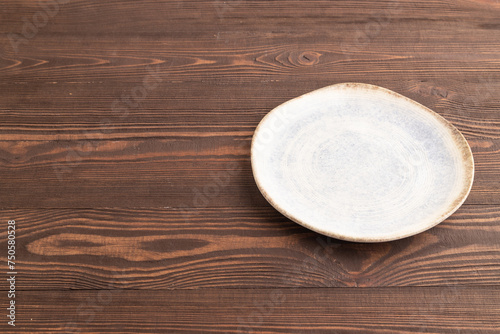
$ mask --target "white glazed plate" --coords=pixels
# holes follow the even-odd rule
[[[462,134],[450,123],[436,113],[416,102],[392,91],[376,86],[357,83],[345,83],[322,88],[289,101],[277,107],[263,118],[256,130],[252,142],[251,159],[254,178],[262,194],[277,210],[290,219],[316,232],[339,239],[361,242],[379,242],[399,239],[420,233],[440,223],[460,207],[469,193],[473,182],[474,164],[470,148]]]

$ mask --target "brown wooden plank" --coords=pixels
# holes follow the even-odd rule
[[[212,24],[246,23],[254,26],[261,21],[273,22],[286,19],[288,24],[292,25],[301,19],[319,19],[326,20],[337,19],[346,22],[360,23],[355,19],[360,20],[387,11],[402,17],[427,22],[434,20],[455,22],[459,19],[482,22],[496,19],[495,12],[500,8],[494,0],[428,1],[413,2],[408,0],[360,1],[345,0],[332,2],[325,0],[303,2],[299,0],[271,1],[256,0],[250,1],[217,1],[205,0],[161,1],[155,0],[143,1],[139,6],[133,0],[108,2],[72,0],[60,6],[56,15],[44,29],[64,33],[97,33],[119,31],[141,33],[152,30],[152,26],[161,31],[172,28],[179,32],[180,28],[175,29],[175,23],[188,20]],[[2,21],[5,26],[21,27],[23,14],[33,14],[41,9],[37,0],[16,1],[12,0],[5,0],[2,15]],[[96,26],[105,21],[106,25]],[[77,29],[81,25],[86,29]],[[67,30],[62,29],[66,26]]]
[[[51,36],[35,38],[26,50],[3,55],[1,71],[5,78],[19,84],[35,80],[39,83],[59,83],[78,84],[116,81],[137,83],[138,76],[144,76],[148,65],[158,70],[158,76],[165,81],[209,81],[221,83],[237,80],[241,83],[249,83],[257,81],[274,82],[294,79],[331,81],[346,78],[353,80],[388,80],[397,74],[399,80],[421,80],[438,79],[450,82],[454,79],[471,80],[480,76],[486,79],[490,76],[498,78],[498,54],[494,52],[499,46],[499,32],[480,29],[468,29],[430,24],[430,28],[441,30],[446,39],[425,39],[408,30],[413,27],[403,23],[395,23],[389,29],[381,31],[381,35],[360,45],[337,30],[336,35],[313,35],[316,31],[300,32],[294,41],[285,38],[292,32],[278,32],[254,31],[253,39],[247,40],[248,32],[226,32],[222,38],[217,36],[218,28],[179,42],[166,37],[158,39],[141,38],[139,43],[133,43],[134,37],[122,38],[101,37],[97,42],[95,37],[83,37],[77,41],[72,36],[61,36],[57,44]],[[470,34],[468,39],[461,39],[459,43],[449,44],[450,40],[466,32]],[[399,47],[387,48],[388,43],[393,43]],[[7,43],[5,36],[0,36],[0,42]],[[439,43],[447,44],[447,48],[439,47]],[[356,27],[351,27],[352,33],[358,31]],[[413,46],[418,42],[420,47]]]
[[[160,210],[134,209],[104,209],[2,210],[0,221],[15,219],[17,228],[17,246],[18,290],[100,289],[117,287],[116,281],[120,280],[123,287],[138,289],[185,289],[215,287],[236,288],[275,287],[368,287],[474,285],[499,285],[500,275],[500,206],[464,206],[448,219],[436,227],[416,236],[393,242],[374,244],[349,243],[327,238],[306,229],[286,219],[270,207],[232,208],[202,208],[195,210],[173,208]],[[6,231],[0,232],[0,249],[6,249]]]
[[[474,287],[358,289],[353,288],[337,289],[214,289],[145,291],[129,290],[47,291],[28,291],[21,293],[17,299],[17,316],[15,331],[2,322],[0,326],[4,333],[37,332],[93,333],[98,332],[139,333],[339,333],[433,333],[437,334],[452,333],[497,333],[500,326],[500,286],[490,287]]]
[[[132,140],[96,140],[62,141],[0,141],[0,184],[3,190],[0,194],[0,208],[87,208],[110,207],[155,208],[170,207],[174,208],[203,206],[220,207],[262,206],[266,203],[256,186],[252,175],[250,161],[250,143],[252,132],[233,132],[207,133],[203,136],[193,134],[187,131],[168,138],[140,138]],[[500,139],[470,139],[476,165],[476,173],[472,190],[466,204],[500,204],[500,181],[498,177],[500,162]]]
[[[470,79],[478,82],[455,80],[445,80],[437,75],[433,78],[408,80],[406,74],[400,74],[401,81],[382,79],[371,80],[351,78],[347,72],[333,78],[326,76],[312,80],[306,80],[299,85],[295,81],[255,82],[246,84],[244,89],[227,79],[225,83],[184,82],[180,83],[167,82],[165,78],[155,86],[143,91],[146,96],[134,98],[134,93],[139,94],[144,88],[143,80],[150,75],[145,67],[134,79],[136,83],[96,81],[89,83],[46,82],[38,84],[32,83],[4,85],[0,92],[0,140],[60,140],[113,139],[158,137],[166,137],[187,132],[205,136],[212,132],[238,132],[251,133],[264,115],[283,102],[318,88],[344,81],[365,81],[392,89],[431,108],[449,120],[469,138],[500,139],[500,117],[497,93],[500,89],[500,75],[491,74],[483,78],[479,75]]]

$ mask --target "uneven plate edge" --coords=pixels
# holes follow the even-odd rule
[[[289,219],[298,224],[308,229],[326,236],[341,240],[356,242],[374,243],[398,240],[413,236],[428,230],[434,227],[445,220],[461,207],[470,193],[473,183],[475,171],[475,166],[472,151],[468,142],[461,132],[450,122],[433,110],[405,96],[388,89],[379,86],[363,83],[346,82],[348,83],[340,83],[323,87],[294,98],[285,102],[274,108],[263,117],[256,128],[252,137],[251,148],[251,164],[253,177],[258,188],[263,196],[276,210]],[[465,176],[464,187],[450,206],[443,213],[439,218],[434,221],[429,222],[424,228],[414,230],[405,234],[383,238],[360,238],[320,229],[296,218],[278,205],[273,200],[267,193],[260,182],[255,167],[255,140],[260,128],[265,121],[275,110],[309,95],[316,94],[322,90],[341,89],[344,88],[359,88],[367,90],[378,90],[410,103],[428,112],[432,115],[447,129],[455,144],[461,153],[461,161],[464,167]]]

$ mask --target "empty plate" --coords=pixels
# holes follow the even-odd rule
[[[265,116],[258,126],[252,140],[251,159],[254,178],[262,194],[277,210],[290,219],[316,232],[339,239],[361,242],[382,242],[408,237],[433,227],[448,217],[465,201],[473,183],[474,165],[471,150],[462,134],[444,118],[418,103],[394,92],[377,86],[357,83],[343,83],[316,90],[280,105]]]

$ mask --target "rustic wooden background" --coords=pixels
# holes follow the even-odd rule
[[[500,0],[353,1],[198,1],[3,0],[0,4],[0,222],[1,277],[7,276],[7,219],[17,221],[17,327],[6,326],[7,284],[1,284],[0,332],[247,333],[500,333]],[[270,207],[257,190],[251,174],[249,147],[254,128],[265,114],[282,102],[320,87],[341,82],[365,82],[389,88],[434,109],[462,131],[472,148],[477,165],[474,186],[464,206],[442,224],[424,233],[399,241],[376,244],[358,244],[328,239],[292,223]]]

